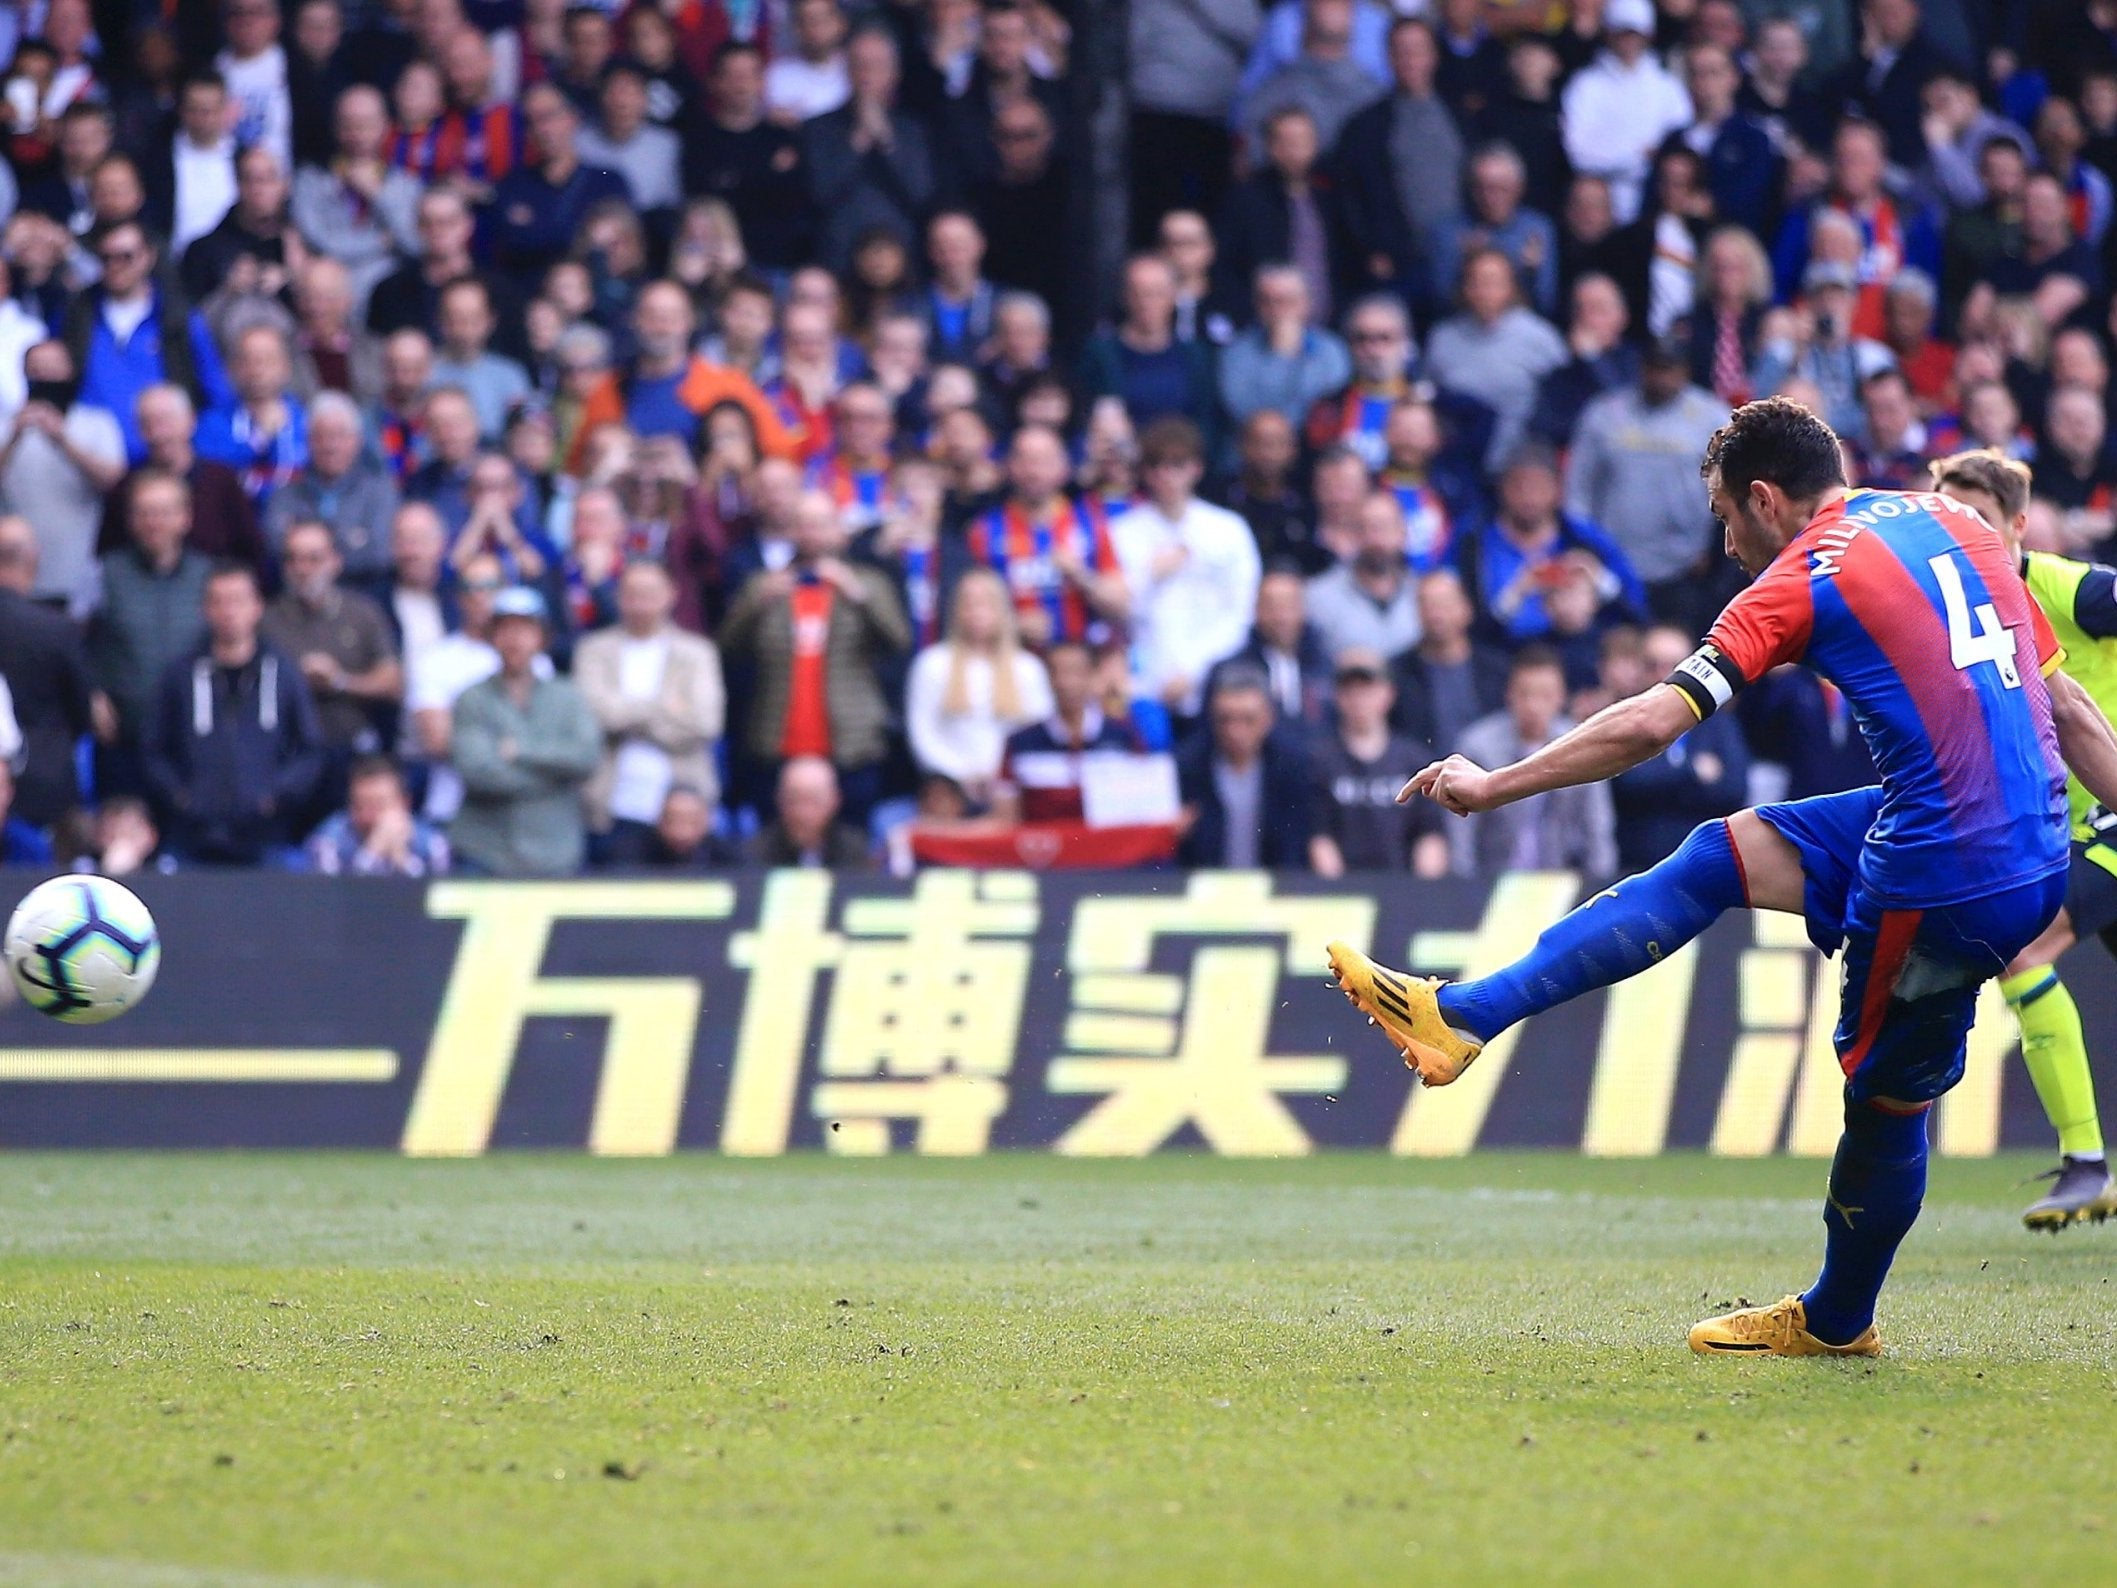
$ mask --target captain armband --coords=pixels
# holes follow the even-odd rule
[[[1747,681],[1733,663],[1711,642],[1702,645],[1670,674],[1666,682],[1682,694],[1701,721],[1728,703]]]

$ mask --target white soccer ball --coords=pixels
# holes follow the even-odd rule
[[[69,875],[48,880],[21,899],[8,924],[3,945],[7,966],[22,997],[34,1009],[63,1022],[86,1025],[109,1021],[140,1002],[152,986],[159,966],[160,946],[155,920],[137,896],[117,882],[96,875]]]

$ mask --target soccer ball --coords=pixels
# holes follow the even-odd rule
[[[40,1012],[66,1023],[87,1025],[110,1021],[142,1000],[154,982],[161,956],[157,929],[150,912],[132,892],[115,881],[95,875],[71,875],[51,879],[31,891],[16,908],[5,932],[4,951],[7,965],[24,1000]]]

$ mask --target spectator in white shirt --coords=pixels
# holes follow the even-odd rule
[[[796,0],[792,8],[793,50],[774,60],[765,74],[764,95],[768,118],[791,127],[844,106],[851,95],[846,48],[848,22],[839,0]]]
[[[229,0],[224,13],[228,44],[214,62],[236,107],[235,139],[241,145],[262,144],[276,154],[282,170],[293,171],[292,112],[286,54],[279,41],[282,21],[278,0]]]
[[[1606,179],[1618,224],[1629,224],[1638,214],[1649,157],[1669,133],[1689,125],[1695,117],[1687,91],[1650,50],[1656,15],[1651,0],[1609,0],[1602,16],[1606,48],[1566,86],[1562,101],[1565,150],[1577,172]]]
[[[1197,715],[1204,681],[1214,666],[1244,645],[1261,575],[1260,556],[1248,524],[1237,514],[1199,499],[1195,492],[1204,472],[1204,443],[1196,426],[1180,416],[1167,416],[1149,425],[1140,442],[1141,474],[1147,500],[1114,521],[1110,533],[1128,585],[1136,594],[1131,611],[1138,685],[1180,718]]]
[[[177,133],[171,144],[169,209],[171,254],[178,257],[191,242],[217,228],[237,198],[235,159],[237,144],[229,123],[227,86],[217,72],[203,71],[186,79],[179,92]]]
[[[385,605],[398,639],[408,680],[418,677],[425,656],[447,636],[447,622],[439,592],[446,549],[446,531],[441,518],[429,503],[415,502],[402,504],[393,515],[388,533],[392,578]]]
[[[918,654],[907,684],[906,719],[912,752],[922,774],[945,776],[959,786],[974,805],[990,805],[1009,734],[1052,713],[1054,705],[1044,664],[1018,644],[1012,601],[999,574],[981,567],[965,573],[956,586],[945,639]]]

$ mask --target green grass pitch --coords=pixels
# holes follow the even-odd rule
[[[2117,1227],[2032,1238],[2016,1222],[2028,1160],[1936,1164],[1930,1201],[1885,1302],[1882,1364],[1693,1360],[1682,1331],[1721,1301],[1775,1297],[1813,1273],[1822,1164],[1491,1155],[1435,1164],[1350,1156],[1256,1164],[1177,1155],[1143,1162],[834,1160],[605,1162],[532,1156],[446,1164],[369,1158],[26,1156],[0,1162],[0,1585],[442,1585],[1517,1582],[2006,1582],[2098,1580],[2117,1559]]]

